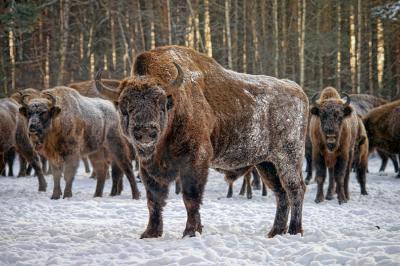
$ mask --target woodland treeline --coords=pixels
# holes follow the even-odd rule
[[[291,79],[301,84],[309,95],[328,85],[334,86],[341,91],[355,93],[368,93],[389,98],[400,96],[400,1],[368,0],[196,0],[57,0],[28,1],[5,0],[0,3],[0,87],[2,96],[7,95],[21,88],[32,87],[41,89],[76,81],[92,79],[96,71],[101,67],[107,70],[104,76],[111,78],[122,78],[129,75],[135,56],[141,52],[161,45],[176,44],[190,46],[213,57],[225,67],[241,72],[262,74]]]

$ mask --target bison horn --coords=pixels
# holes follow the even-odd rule
[[[101,81],[101,77],[103,70],[104,69],[99,69],[96,74],[95,77],[95,85],[97,90],[102,94],[111,100],[116,101],[118,100],[119,96],[119,92],[116,90],[108,87]]]
[[[51,102],[51,106],[49,107],[51,107],[55,106],[56,102],[56,100],[55,96],[49,93],[44,93]]]
[[[311,99],[312,104],[316,105],[318,103],[316,102],[319,96],[319,92],[318,92],[314,94]]]
[[[184,73],[180,65],[174,62],[173,63],[175,66],[178,72],[178,73],[174,81],[171,82],[171,85],[176,88],[179,88],[182,84],[184,80]]]
[[[351,101],[351,98],[350,97],[347,93],[343,93],[343,95],[346,99],[345,105],[349,105]]]
[[[27,102],[24,100],[30,95],[25,94],[25,95],[19,92],[21,96],[21,102],[19,102],[23,105],[22,106],[27,108],[28,106]]]

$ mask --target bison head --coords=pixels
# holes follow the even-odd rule
[[[346,94],[344,94],[346,98],[345,102],[339,99],[333,99],[322,101],[321,103],[317,103],[316,98],[317,94],[313,96],[312,101],[313,105],[310,111],[312,115],[318,116],[320,120],[320,128],[325,139],[325,142],[329,151],[333,151],[337,148],[341,133],[342,129],[342,124],[343,120],[350,116],[353,110],[351,106],[349,106],[350,102],[350,97]]]
[[[50,127],[52,119],[54,119],[61,111],[60,107],[56,106],[56,100],[54,96],[48,93],[44,93],[43,97],[39,96],[39,97],[26,94],[21,96],[21,106],[19,111],[23,116],[27,118],[29,135],[32,141],[36,146],[40,146],[43,142],[44,137],[46,136],[47,132]],[[28,100],[26,99],[31,98]]]
[[[110,88],[101,82],[100,71],[96,76],[96,88],[104,95],[116,102],[119,111],[121,124],[125,134],[135,147],[139,156],[143,159],[150,159],[156,148],[165,134],[168,122],[169,114],[173,106],[173,97],[166,92],[178,89],[183,82],[184,73],[179,65],[174,63],[178,72],[176,79],[169,84],[164,84],[150,77],[144,76],[136,77],[122,81],[117,89]]]

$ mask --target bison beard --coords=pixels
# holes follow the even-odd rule
[[[302,210],[305,187],[301,174],[308,109],[308,100],[301,88],[294,82],[266,76],[257,76],[238,73],[225,69],[212,59],[191,49],[177,46],[165,46],[139,55],[136,59],[132,77],[122,81],[116,89],[101,83],[100,71],[96,77],[96,86],[102,94],[117,102],[122,120],[127,121],[124,132],[133,144],[139,156],[141,176],[145,187],[148,201],[149,217],[147,228],[141,236],[143,238],[162,236],[163,230],[162,212],[168,193],[168,185],[179,176],[181,182],[183,199],[187,212],[187,221],[183,236],[195,236],[196,232],[202,233],[202,228],[199,210],[208,174],[208,167],[229,171],[256,166],[263,180],[275,194],[277,202],[277,209],[274,224],[268,236],[286,233],[289,210],[291,214],[289,233],[293,234],[302,233]]]

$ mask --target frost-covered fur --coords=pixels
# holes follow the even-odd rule
[[[331,200],[335,191],[335,182],[337,187],[338,198],[339,204],[345,203],[349,199],[348,184],[352,162],[354,157],[354,153],[355,145],[359,143],[361,151],[368,150],[368,142],[365,137],[365,132],[361,121],[350,105],[342,101],[337,91],[331,87],[326,87],[321,93],[319,101],[314,103],[310,111],[312,115],[310,122],[309,129],[312,146],[313,163],[316,169],[316,178],[318,185],[318,189],[315,201],[318,203],[324,200],[323,186],[326,176],[326,169],[329,169],[329,185],[326,199]],[[365,181],[365,175],[366,167],[365,156],[362,163],[357,164],[364,168],[359,171],[358,179],[361,187],[361,194],[366,195]]]
[[[308,112],[308,100],[302,89],[294,82],[266,76],[242,74],[225,69],[214,60],[189,48],[174,46],[166,46],[140,54],[136,59],[132,77],[125,80],[114,93],[99,84],[99,89],[118,102],[122,118],[125,122],[126,130],[138,153],[142,180],[146,188],[149,212],[149,223],[142,237],[160,237],[163,231],[162,212],[168,192],[168,185],[178,174],[182,183],[183,198],[187,212],[187,222],[183,235],[194,236],[196,231],[201,233],[202,228],[199,210],[208,174],[209,167],[225,170],[233,170],[256,165],[264,181],[276,195],[277,209],[274,225],[269,233],[270,237],[287,232],[288,211],[291,211],[289,233],[293,234],[302,233],[302,210],[305,188],[301,172]],[[178,63],[184,71],[179,72],[179,68],[173,64]]]
[[[15,148],[22,158],[29,162],[35,170],[38,178],[39,186],[39,191],[46,191],[47,184],[44,178],[38,155],[34,150],[29,140],[28,133],[25,125],[26,119],[18,113],[19,104],[11,98],[6,98],[4,99],[0,99],[0,173],[2,173],[5,166],[4,158],[6,153]]]
[[[117,112],[113,104],[107,100],[84,97],[71,88],[60,86],[33,94],[29,94],[21,99],[20,113],[27,117],[27,124],[30,134],[30,138],[38,152],[46,157],[51,164],[54,181],[54,187],[52,199],[59,199],[61,195],[60,179],[63,171],[66,182],[64,197],[72,197],[72,183],[81,157],[88,155],[97,174],[97,184],[95,196],[102,196],[103,189],[109,162],[107,154],[113,157],[127,176],[131,184],[132,198],[138,199],[139,195],[133,173],[131,162],[127,155],[129,151],[126,140],[122,135]]]

